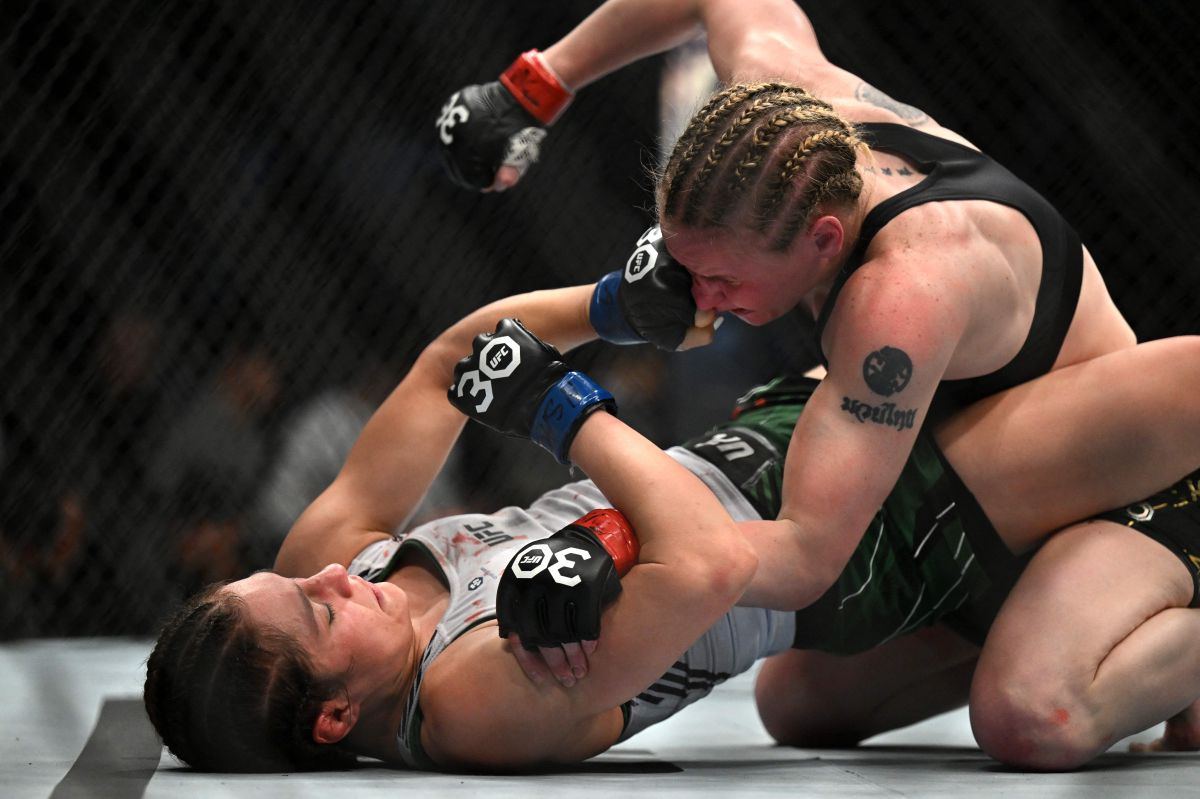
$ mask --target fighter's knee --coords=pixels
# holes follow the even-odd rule
[[[781,712],[777,705],[759,703],[758,708],[760,717],[767,732],[775,742],[781,745],[805,749],[848,748],[858,745],[864,738],[862,734],[836,723],[827,723],[800,715]]]
[[[1065,771],[1077,768],[1105,750],[1110,742],[1104,738],[1096,718],[1083,703],[1066,692],[1027,690],[996,684],[973,687],[970,705],[970,722],[975,739],[985,754],[1009,766],[1023,770],[1044,771]]]
[[[845,748],[857,745],[865,736],[848,727],[845,719],[831,713],[816,696],[811,696],[797,686],[776,686],[769,680],[765,681],[760,680],[756,685],[756,702],[758,713],[766,731],[778,744],[800,748]]]

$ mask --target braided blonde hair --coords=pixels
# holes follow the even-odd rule
[[[840,117],[832,106],[799,87],[784,83],[735,84],[717,93],[694,117],[676,144],[657,187],[660,221],[674,221],[689,227],[707,228],[747,226],[771,238],[771,250],[786,251],[823,204],[853,203],[862,192],[862,180],[855,168],[857,154],[866,148],[852,125]]]

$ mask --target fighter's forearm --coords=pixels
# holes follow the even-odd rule
[[[668,50],[703,33],[700,0],[608,0],[562,39],[544,51],[543,58],[563,81],[577,90],[618,69],[642,58]]]
[[[785,76],[796,62],[824,61],[809,19],[792,0],[608,0],[561,40],[545,50],[543,57],[562,80],[576,90],[632,62],[668,50],[706,33],[713,66],[722,81]]]
[[[470,352],[473,339],[479,334],[492,332],[500,318],[518,318],[542,340],[565,352],[598,338],[587,315],[594,285],[588,284],[579,286],[526,293],[498,300],[474,311],[439,335],[426,349],[422,356],[431,366],[444,374],[445,385],[449,385],[457,361]]]

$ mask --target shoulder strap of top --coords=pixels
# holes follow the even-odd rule
[[[822,307],[816,323],[815,334],[818,344],[842,288],[851,275],[862,265],[866,250],[876,234],[898,214],[926,200],[918,197],[916,203],[912,199],[929,183],[937,177],[939,163],[932,159],[933,153],[924,152],[923,139],[934,138],[906,126],[888,123],[862,123],[857,128],[866,144],[872,149],[896,152],[917,161],[921,172],[930,176],[918,184],[880,203],[867,214],[854,247],[835,279],[829,295]]]
[[[915,163],[919,172],[927,176],[919,183],[879,203],[865,217],[857,242],[839,273],[819,314],[815,331],[818,342],[842,288],[851,275],[862,265],[866,250],[875,235],[896,216],[913,207],[934,201],[979,199],[1004,203],[1024,210],[1045,206],[1045,201],[1004,167],[982,153],[957,142],[894,123],[864,123],[859,126],[860,134],[871,149],[899,154]],[[1030,218],[1036,228],[1044,227],[1038,218]]]

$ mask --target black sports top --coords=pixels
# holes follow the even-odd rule
[[[897,153],[917,163],[919,171],[929,177],[910,188],[880,203],[866,216],[856,245],[839,273],[818,318],[815,330],[819,350],[820,338],[844,283],[862,264],[866,249],[875,235],[898,214],[923,203],[950,200],[985,200],[1004,204],[1021,212],[1032,223],[1041,244],[1043,265],[1034,314],[1026,341],[1012,361],[993,373],[970,378],[941,381],[935,400],[935,407],[958,406],[985,397],[1049,372],[1058,354],[1077,307],[1082,277],[1083,258],[1081,241],[1075,231],[1046,199],[994,160],[966,146],[898,124],[864,122],[858,129],[871,149]]]

